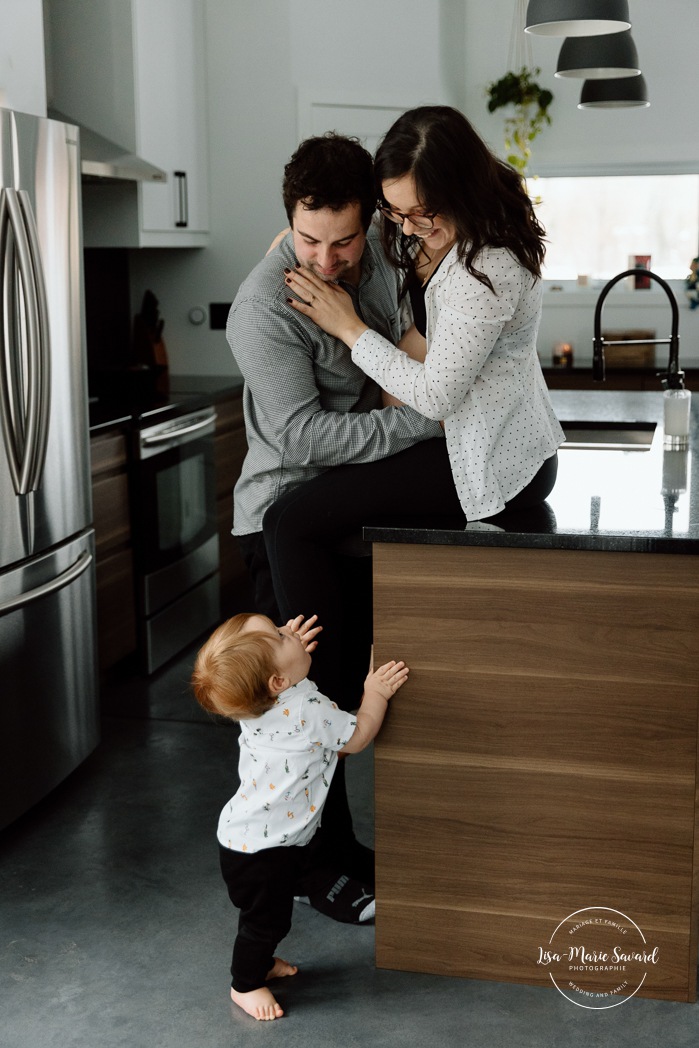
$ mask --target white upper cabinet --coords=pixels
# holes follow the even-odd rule
[[[136,26],[135,37],[135,75],[138,86],[138,117],[141,139],[148,149],[147,159],[167,172],[168,184],[146,183],[142,184],[142,225],[144,232],[154,233],[167,230],[179,236],[207,232],[209,226],[205,78],[204,22],[205,5],[199,0],[139,0],[133,7]],[[164,91],[168,97],[164,105],[162,96]]]
[[[27,113],[42,117],[46,117],[46,89],[42,0],[0,0],[0,107]]]
[[[205,85],[205,5],[199,0],[48,0],[51,57],[50,108],[166,173],[167,181],[103,183],[98,180],[84,186],[83,197],[85,246],[161,247],[204,246],[208,243],[208,152]]]

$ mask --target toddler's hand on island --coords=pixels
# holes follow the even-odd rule
[[[344,754],[361,752],[376,736],[381,727],[388,708],[388,702],[399,688],[404,684],[408,677],[409,669],[404,662],[391,661],[370,672],[366,678],[363,697],[356,716],[356,725],[353,735],[339,753]]]
[[[366,678],[364,687],[365,695],[374,694],[388,701],[395,693],[408,679],[409,669],[402,660],[398,662],[393,660],[370,672]]]

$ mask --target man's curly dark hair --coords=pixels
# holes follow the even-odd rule
[[[360,204],[363,229],[368,229],[375,208],[376,196],[371,155],[356,138],[350,138],[329,132],[321,136],[311,137],[302,142],[285,167],[282,191],[284,204],[289,223],[293,225],[293,216],[298,201],[311,210],[327,208],[338,212],[354,201]]]

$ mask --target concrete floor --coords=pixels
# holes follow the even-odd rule
[[[207,720],[187,691],[191,653],[147,682],[134,675],[114,682],[104,694],[103,742],[93,756],[44,802],[0,836],[0,985],[0,1045],[4,1048],[241,1048],[256,1045],[395,1048],[432,1043],[449,1048],[539,1048],[563,1045],[567,1048],[695,1047],[699,1040],[699,1006],[634,999],[606,1012],[586,1011],[568,1002],[556,990],[375,970],[373,960],[374,929],[339,925],[297,904],[294,927],[279,952],[302,969],[295,978],[274,985],[287,1016],[273,1023],[256,1023],[230,1003],[228,967],[236,920],[218,871],[214,828],[220,807],[233,791],[237,730]],[[348,761],[348,784],[360,838],[371,842],[372,754],[370,750]]]

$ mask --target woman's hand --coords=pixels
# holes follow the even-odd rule
[[[292,271],[285,270],[287,285],[300,299],[287,299],[293,308],[309,317],[320,327],[329,334],[339,339],[351,348],[363,332],[368,330],[367,325],[357,316],[350,296],[336,284],[324,281],[307,269],[298,268]]]
[[[305,620],[303,615],[299,615],[294,619],[288,621],[286,625],[293,633],[297,634],[305,649],[310,654],[317,646],[318,641],[314,639],[321,631],[323,627],[316,624],[318,616],[314,615]]]

